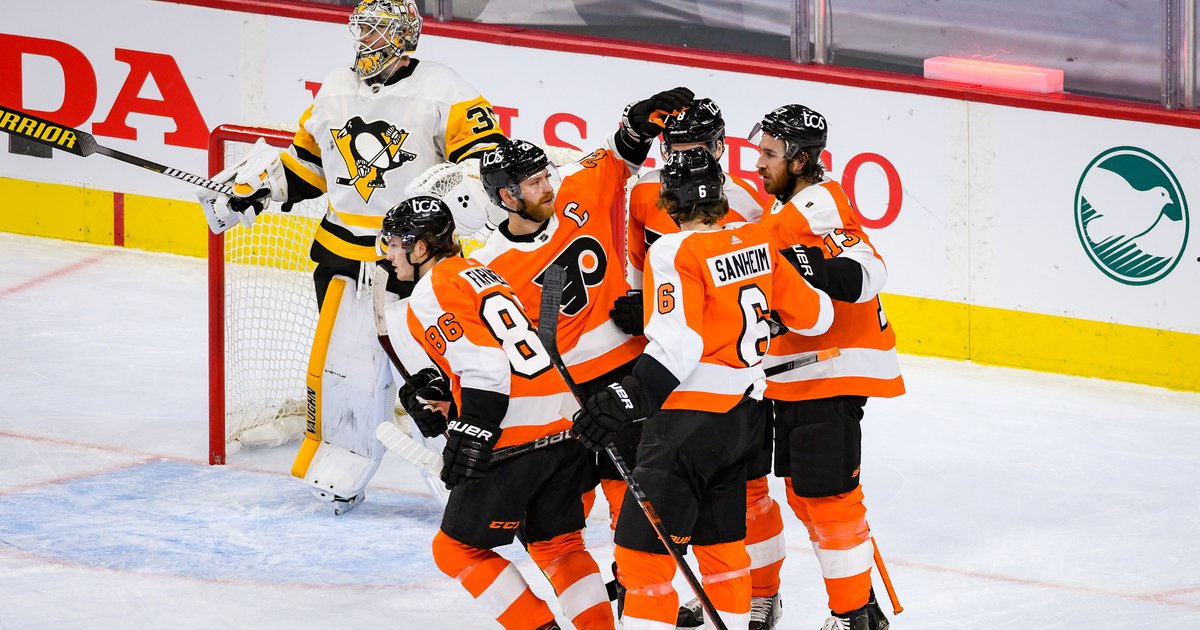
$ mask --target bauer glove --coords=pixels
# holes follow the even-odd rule
[[[401,404],[420,431],[426,437],[431,438],[445,433],[447,426],[446,415],[437,409],[433,403],[444,403],[452,401],[448,383],[437,369],[431,367],[423,369],[410,377],[401,388],[399,392]]]
[[[582,444],[591,450],[600,451],[612,443],[618,430],[626,423],[644,418],[649,414],[650,405],[648,397],[636,378],[627,375],[620,383],[614,383],[594,395],[586,401],[584,408],[576,412],[573,419],[573,431]]]
[[[656,137],[665,129],[666,117],[680,113],[692,104],[694,93],[686,87],[678,87],[671,90],[661,92],[647,99],[633,103],[626,107],[622,117],[622,123],[637,140],[648,143]]]
[[[484,419],[463,415],[448,423],[447,443],[443,452],[443,468],[441,474],[442,481],[450,488],[482,479],[490,466],[493,448],[500,438],[501,429],[498,425]]]
[[[825,289],[828,285],[828,274],[822,248],[818,247],[799,245],[794,245],[779,250],[781,255],[800,273],[809,284],[818,289]]]
[[[625,333],[631,335],[644,335],[643,293],[639,290],[629,290],[627,294],[616,298],[613,307],[610,311],[610,316],[613,322]]]

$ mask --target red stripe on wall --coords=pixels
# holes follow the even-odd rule
[[[125,244],[125,227],[124,194],[121,192],[113,192],[113,244],[122,248]]]

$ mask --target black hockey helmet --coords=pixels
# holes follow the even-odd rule
[[[826,147],[828,126],[824,117],[817,112],[799,104],[790,104],[778,108],[766,114],[761,122],[755,125],[749,137],[752,143],[760,132],[766,132],[784,141],[785,145],[785,157],[790,160],[795,158],[803,149],[815,158]]]
[[[432,253],[437,254],[454,251],[455,247],[454,233],[455,225],[453,215],[449,207],[439,198],[427,195],[419,195],[402,201],[392,208],[384,218],[380,238],[385,242],[393,236],[399,236],[403,249],[410,250],[418,239],[424,240]]]
[[[519,186],[520,182],[550,167],[550,162],[544,151],[533,143],[523,140],[510,140],[488,151],[484,152],[480,159],[480,176],[487,194],[494,203],[502,208],[506,208],[500,196],[500,189],[508,189],[511,194],[518,199],[522,199]]]
[[[718,201],[722,195],[725,176],[715,157],[703,147],[695,147],[669,154],[660,173],[663,194],[674,199],[680,208],[689,208],[693,205]]]
[[[694,99],[690,106],[679,114],[667,118],[662,140],[669,150],[670,145],[692,143],[707,143],[715,145],[715,141],[725,141],[725,124],[720,108],[710,98]]]

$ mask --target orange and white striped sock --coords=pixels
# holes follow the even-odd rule
[[[602,490],[609,506],[610,522],[610,528],[615,532],[618,520],[626,494],[627,486],[623,480],[614,480],[602,479],[600,482]]]
[[[432,546],[434,560],[440,570],[447,575],[455,579],[507,630],[533,630],[554,620],[553,614],[546,603],[533,594],[520,572],[507,560],[490,550],[476,548],[452,539],[440,530],[434,538]]]
[[[669,555],[649,553],[630,549],[617,545],[614,554],[620,581],[626,590],[622,622],[624,630],[674,630],[678,614],[679,597],[671,582],[676,569],[674,561]]]
[[[874,558],[870,532],[866,522],[861,485],[849,492],[828,497],[806,498],[795,496],[788,480],[788,501],[809,530],[814,549],[821,567],[829,599],[829,608],[836,613],[845,613],[865,606],[869,599],[871,584],[871,574]]]
[[[693,548],[702,577],[702,582],[704,590],[728,628],[744,628],[748,626],[751,600],[750,558],[746,552],[743,540],[737,542],[695,546]]]
[[[529,545],[529,553],[554,587],[563,610],[578,630],[611,630],[615,624],[613,612],[604,583],[595,559],[585,550],[581,530],[556,537],[548,541],[534,542]]]
[[[767,476],[756,478],[747,482],[747,503],[745,548],[750,558],[750,571],[753,597],[771,597],[780,591],[780,573],[783,561],[786,555],[786,547],[783,532],[784,526],[780,506],[768,493]]]

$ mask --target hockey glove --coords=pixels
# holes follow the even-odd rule
[[[678,87],[671,90],[661,92],[647,99],[633,103],[626,107],[622,117],[622,123],[637,140],[648,143],[656,137],[664,130],[667,117],[684,111],[693,101],[694,93],[686,87]]]
[[[639,290],[629,290],[627,294],[616,298],[613,307],[610,311],[610,316],[614,323],[625,333],[631,335],[644,335],[643,293]]]
[[[635,377],[627,376],[619,383],[613,383],[587,400],[583,408],[575,413],[573,420],[573,431],[584,446],[595,451],[600,451],[612,443],[618,430],[625,424],[632,421],[643,419],[648,415],[650,408],[648,396]]]
[[[451,488],[481,479],[490,467],[493,448],[500,438],[501,430],[498,425],[486,420],[463,415],[448,423],[447,443],[443,452],[443,467],[440,478]]]
[[[825,259],[821,248],[801,245],[795,245],[779,250],[784,258],[814,287],[818,289],[825,289],[828,284],[828,278]]]
[[[402,406],[424,436],[431,438],[445,433],[447,426],[446,416],[434,406],[434,403],[444,403],[452,400],[447,382],[436,368],[426,368],[413,375],[401,388],[399,393]]]

